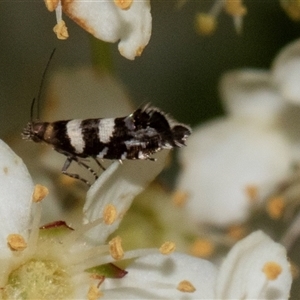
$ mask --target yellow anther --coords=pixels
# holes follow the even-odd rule
[[[21,235],[17,234],[9,234],[7,238],[7,243],[9,247],[12,251],[22,251],[27,248],[27,244],[25,240]]]
[[[132,4],[133,0],[114,0],[115,5],[121,9],[124,10],[126,10],[130,8]]]
[[[49,192],[48,188],[42,185],[39,184],[35,185],[35,186],[32,198],[33,202],[37,203],[38,202],[42,201],[49,193]]]
[[[168,241],[161,245],[161,247],[159,249],[160,253],[166,255],[170,254],[175,251],[176,247],[175,243],[170,241]]]
[[[96,300],[100,298],[100,297],[104,295],[103,294],[97,287],[98,286],[93,285],[91,286],[90,286],[87,297],[88,297],[88,300]]]
[[[50,12],[52,12],[57,8],[59,1],[60,0],[44,0],[46,7]]]
[[[108,204],[104,209],[103,214],[104,222],[106,225],[110,225],[113,224],[116,219],[117,215],[117,212],[115,206],[111,204]]]
[[[64,21],[62,20],[60,21],[54,26],[53,30],[56,35],[58,39],[63,40],[67,39],[69,37],[68,30],[66,26]]]
[[[184,280],[182,281],[178,284],[177,289],[182,292],[185,292],[192,293],[196,291],[196,288],[189,282],[190,281]]]
[[[257,185],[247,185],[245,189],[246,195],[248,196],[249,200],[251,203],[255,203],[257,201],[259,193],[258,194],[259,190]]]
[[[246,7],[242,4],[242,0],[226,0],[225,3],[225,9],[226,13],[227,13],[232,16],[244,16],[247,12],[247,11]]]
[[[205,258],[209,257],[213,254],[215,250],[215,246],[214,245],[210,240],[206,239],[202,239],[198,238],[193,244],[191,248],[191,254],[195,256]]]
[[[217,21],[215,16],[208,14],[203,13],[199,13],[196,15],[195,22],[195,28],[197,32],[201,35],[206,35],[204,36],[212,35],[215,31],[217,27]]]
[[[267,206],[266,208],[267,212],[272,219],[276,220],[281,218],[283,214],[285,207],[285,202],[283,197],[276,197],[269,199],[269,201],[267,202]]]
[[[266,263],[265,264],[262,270],[265,274],[268,280],[276,280],[279,275],[280,275],[282,271],[282,267],[276,262],[271,261]]]
[[[121,243],[122,241],[120,236],[116,236],[116,237],[112,239],[109,243],[109,248],[111,256],[116,260],[119,260],[123,258],[124,254],[124,252]]]
[[[179,191],[175,191],[172,196],[172,200],[175,205],[176,206],[180,207],[185,206],[183,205],[187,202],[188,198],[188,193],[183,191],[177,190]]]
[[[244,226],[236,224],[229,227],[227,231],[227,235],[231,238],[236,239],[234,240],[239,240],[246,236],[247,230]]]

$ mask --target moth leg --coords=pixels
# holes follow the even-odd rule
[[[82,166],[86,168],[95,178],[96,179],[98,179],[98,176],[96,172],[89,166],[80,160],[76,157],[72,159],[74,160],[79,164],[77,165]]]
[[[154,161],[154,162],[158,159],[151,157],[147,157],[147,160]]]
[[[67,158],[64,164],[61,172],[65,175],[70,176],[68,177],[74,178],[80,180],[89,186],[91,186],[91,185],[88,181],[81,177],[77,174],[72,173],[68,173],[67,170],[71,164],[72,160],[77,160],[72,157],[67,157]]]
[[[107,169],[98,161],[96,157],[92,157],[100,168],[104,171]]]

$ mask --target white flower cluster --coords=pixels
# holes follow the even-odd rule
[[[250,69],[232,71],[224,75],[221,81],[220,89],[227,115],[195,128],[189,141],[189,145],[181,152],[181,161],[183,168],[178,183],[178,189],[188,197],[187,210],[196,223],[207,223],[219,226],[225,226],[243,222],[251,210],[253,203],[258,204],[273,191],[276,186],[290,174],[292,165],[300,161],[299,145],[300,141],[299,127],[300,123],[300,90],[299,86],[300,78],[300,41],[298,40],[282,50],[276,58],[270,71]]]
[[[225,259],[219,271],[211,262],[177,253],[171,253],[174,249],[173,244],[169,253],[160,253],[155,249],[143,249],[124,252],[118,243],[105,244],[105,240],[114,229],[114,220],[118,224],[124,211],[129,205],[134,195],[161,170],[163,163],[152,164],[154,169],[148,166],[149,172],[139,172],[137,176],[129,166],[122,165],[123,170],[119,176],[115,163],[99,178],[89,192],[87,199],[86,212],[87,218],[98,216],[95,220],[74,230],[65,227],[62,233],[47,232],[47,228],[39,229],[41,210],[40,201],[46,194],[43,188],[35,188],[26,168],[22,161],[4,142],[0,141],[0,185],[3,192],[0,208],[2,219],[0,247],[1,299],[99,299],[171,299],[288,299],[292,278],[284,248],[259,231],[252,234],[235,245]],[[138,258],[125,270],[129,273],[109,278],[89,273],[87,269],[119,259],[129,258]],[[86,239],[85,234],[91,228],[99,229],[92,234],[93,241]],[[105,209],[110,198],[111,210]],[[102,217],[102,210],[109,211],[106,216]],[[106,253],[111,246],[111,255]],[[32,219],[31,210],[35,211]]]

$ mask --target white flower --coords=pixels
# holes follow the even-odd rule
[[[26,238],[28,237],[28,225],[31,220],[31,198],[34,186],[27,169],[20,158],[14,154],[14,152],[0,139],[0,166],[1,204],[0,217],[1,215],[0,242],[1,256],[12,255],[7,246],[7,236],[12,233],[21,234]]]
[[[58,38],[64,39],[68,37],[65,25],[62,19],[62,11],[87,31],[97,38],[107,42],[115,42],[119,40],[119,50],[122,55],[127,58],[133,60],[136,56],[140,56],[143,50],[148,43],[151,36],[152,19],[150,11],[150,0],[119,0],[97,1],[52,1],[46,0],[46,5],[50,11],[56,8],[57,24],[54,30],[57,34]]]
[[[264,71],[247,70],[230,72],[224,76],[221,82],[221,90],[228,116],[209,122],[194,129],[187,148],[182,149],[180,157],[183,169],[179,177],[177,189],[187,194],[188,200],[186,206],[189,213],[196,223],[207,223],[224,226],[243,221],[249,214],[253,199],[261,201],[276,187],[276,185],[288,175],[293,158],[290,144],[288,139],[279,127],[279,117],[285,105],[275,89],[268,73]]]
[[[85,215],[85,221],[90,222],[96,220],[103,212],[106,205],[111,204],[118,208],[116,220],[108,229],[103,223],[90,232],[89,236],[96,241],[104,242],[108,235],[118,228],[123,216],[129,208],[134,197],[140,193],[161,171],[165,165],[168,153],[168,151],[161,151],[155,155],[157,161],[155,162],[146,160],[142,161],[124,161],[122,165],[118,162],[114,162],[91,187],[88,192],[84,208],[83,208]]]
[[[288,299],[292,281],[292,277],[289,263],[286,257],[286,251],[284,247],[274,242],[265,234],[260,231],[256,231],[236,244],[231,250],[221,266],[216,283],[216,299]]]
[[[278,182],[287,176],[291,161],[290,149],[286,140],[279,132],[256,125],[242,122],[232,118],[221,118],[193,130],[193,135],[190,137],[188,147],[181,152],[181,161],[184,169],[179,176],[177,189],[186,193],[188,198],[186,205],[189,214],[195,223],[206,223],[224,226],[243,221],[250,212],[252,198],[250,191],[255,190],[255,198],[260,199],[272,191]]]
[[[274,83],[278,88],[279,93],[282,95],[283,99],[299,105],[300,101],[300,89],[299,85],[300,75],[300,41],[299,39],[283,48],[274,60],[271,72],[273,79]]]
[[[259,230],[240,241],[232,248],[219,270],[211,263],[205,260],[178,253],[173,253],[167,256],[155,254],[140,257],[126,269],[128,273],[122,280],[112,279],[103,283],[104,299],[274,299],[288,299],[292,278],[284,247],[274,242],[266,235]],[[185,294],[179,287],[179,282],[185,282],[188,286]]]
[[[118,225],[134,197],[161,171],[164,166],[168,151],[161,152],[156,162],[148,161],[141,166],[115,163],[108,168],[91,189],[87,198],[89,206],[85,210],[88,223],[84,225],[77,224],[74,231],[61,222],[56,222],[40,230],[41,206],[40,200],[47,194],[43,188],[34,185],[22,160],[14,154],[6,144],[0,141],[0,164],[1,168],[0,181],[2,193],[1,210],[2,220],[0,245],[1,253],[0,265],[1,273],[1,285],[4,298],[17,298],[21,295],[28,299],[33,299],[41,297],[47,299],[64,299],[69,298],[82,299],[87,298],[87,293],[94,285],[96,286],[103,277],[98,270],[87,271],[87,269],[112,262],[123,257],[122,248],[118,238],[106,245],[106,238]],[[112,276],[116,278],[123,276],[127,273],[119,269],[113,269]],[[89,239],[86,233],[94,228],[94,234],[89,233]],[[105,271],[110,271],[111,265],[104,267]],[[146,168],[148,172],[140,172],[141,168]],[[33,210],[33,217],[31,220],[31,210]],[[134,253],[127,254],[136,257]],[[103,202],[98,198],[102,196]]]
[[[170,242],[160,249],[140,249],[123,252],[119,237],[114,238],[108,245],[103,242],[115,227],[114,222],[118,224],[133,195],[162,168],[163,162],[156,167],[147,166],[148,172],[138,172],[143,179],[128,171],[126,179],[121,179],[128,166],[118,175],[116,171],[118,167],[114,163],[107,171],[107,175],[97,181],[88,196],[87,212],[90,216],[90,207],[99,213],[104,208],[103,216],[83,226],[77,224],[77,228],[73,231],[60,221],[39,229],[39,222],[41,214],[41,200],[46,194],[45,189],[41,187],[33,189],[33,184],[27,171],[21,160],[1,141],[0,154],[0,163],[1,167],[0,182],[2,191],[6,189],[11,193],[4,193],[1,200],[2,226],[2,237],[0,243],[1,295],[3,299],[97,299],[101,296],[104,299],[215,299],[246,298],[287,299],[291,283],[291,276],[284,248],[260,232],[255,233],[238,243],[231,251],[218,272],[216,267],[208,261],[173,252],[175,246]],[[138,258],[124,271],[112,265],[104,265],[117,259],[129,259]],[[85,233],[99,225],[101,231],[98,235],[93,233],[93,243],[85,239]],[[29,219],[31,198],[34,212],[33,219]],[[104,194],[102,206],[98,194]],[[118,192],[118,183],[123,193]],[[94,202],[98,199],[100,204]],[[104,264],[102,268],[96,267]]]
[[[228,115],[218,120],[210,122],[195,129],[189,141],[189,146],[181,151],[181,159],[183,169],[178,181],[178,190],[186,194],[188,198],[187,209],[197,223],[209,223],[222,226],[244,221],[249,214],[252,203],[248,200],[255,200],[256,204],[262,202],[266,196],[271,193],[278,184],[288,176],[293,163],[300,161],[300,109],[294,105],[300,98],[299,82],[300,78],[300,42],[296,41],[282,50],[276,58],[271,71],[249,69],[232,71],[225,74],[221,79],[220,90]]]

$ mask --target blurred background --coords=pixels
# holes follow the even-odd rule
[[[270,0],[268,1],[243,1],[248,11],[244,19],[243,33],[238,36],[233,25],[233,18],[223,12],[218,18],[218,28],[212,36],[204,37],[197,34],[194,28],[195,12],[207,12],[212,5],[212,1],[188,1],[181,9],[177,9],[177,1],[151,1],[153,24],[152,36],[141,57],[137,57],[133,62],[120,56],[116,44],[110,44],[115,73],[127,90],[136,106],[149,102],[172,114],[178,120],[193,125],[202,122],[222,113],[222,109],[218,97],[218,82],[222,73],[230,69],[248,67],[269,68],[276,53],[285,45],[299,36],[300,24],[289,19],[281,7],[279,1]],[[59,41],[51,30],[55,24],[55,13],[48,12],[43,1],[10,1],[1,1],[0,36],[1,49],[0,54],[0,136],[4,139],[13,132],[20,132],[29,119],[29,111],[32,98],[37,95],[42,74],[52,49],[56,46],[57,50],[50,68],[50,73],[60,69],[92,64],[93,38],[65,15],[64,19],[69,30],[70,39]]]

